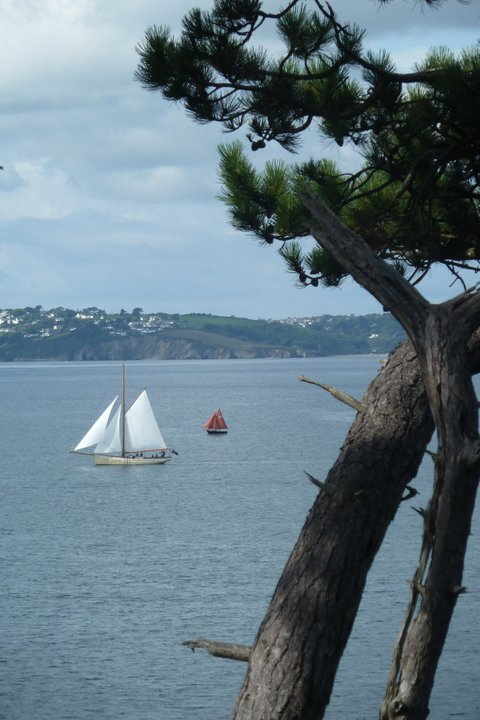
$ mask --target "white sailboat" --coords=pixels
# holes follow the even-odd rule
[[[114,410],[118,397],[117,395],[71,452],[83,454],[93,454],[96,465],[129,465],[162,464],[171,459],[172,454],[178,454],[171,448],[167,448],[149,401],[146,389],[142,390],[134,402],[127,409],[125,402],[125,370],[123,366],[122,373],[122,397],[119,406]]]

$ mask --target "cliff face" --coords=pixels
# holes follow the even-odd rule
[[[234,357],[229,350],[218,347],[200,347],[186,340],[177,339],[170,341],[163,339],[128,338],[128,339],[104,342],[80,348],[74,353],[70,353],[67,359],[72,360],[127,360],[150,359],[166,360],[185,359],[226,359]],[[255,355],[244,355],[244,357],[255,357]]]
[[[12,361],[52,360],[61,361],[113,361],[153,359],[163,360],[228,359],[248,359],[272,357],[281,358],[302,357],[307,355],[299,348],[289,350],[265,346],[253,347],[246,343],[244,347],[226,347],[196,343],[185,339],[150,338],[123,338],[95,343],[89,342],[62,348],[59,344],[45,341],[17,344],[14,356],[4,352],[3,360]]]

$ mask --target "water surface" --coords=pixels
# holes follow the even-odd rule
[[[126,365],[130,400],[145,384],[166,440],[180,455],[164,466],[96,467],[90,458],[68,453],[121,387],[120,363],[70,363],[0,364],[2,466],[0,523],[2,579],[0,594],[0,718],[7,720],[227,720],[242,682],[246,665],[187,650],[182,641],[202,637],[251,644],[282,569],[317,492],[303,471],[322,479],[334,461],[355,413],[318,389],[297,380],[302,373],[360,398],[380,366],[374,357],[341,357],[298,360],[135,362]],[[427,502],[432,471],[427,462],[415,483],[422,496],[403,504],[374,566],[327,714],[328,720],[375,718],[382,698],[394,641],[407,604],[408,584],[416,564],[422,520],[411,508]],[[477,512],[464,581],[470,592],[460,598],[430,706],[434,720],[477,719],[480,586]],[[203,421],[220,405],[230,429],[227,436],[211,437],[202,428]]]

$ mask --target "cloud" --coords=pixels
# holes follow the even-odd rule
[[[150,311],[183,312],[195,311],[261,317],[379,311],[378,303],[348,282],[339,290],[298,290],[274,249],[259,248],[259,243],[230,228],[226,210],[218,201],[217,144],[235,139],[214,125],[198,126],[181,107],[164,102],[160,95],[146,91],[133,78],[139,57],[135,50],[150,25],[168,25],[178,34],[183,15],[195,5],[211,9],[210,1],[122,0],[6,0],[0,4],[0,92],[2,99],[0,130],[2,136],[0,186],[0,289],[5,307],[28,305],[86,307],[93,304],[112,310],[136,305]],[[396,0],[381,10],[370,0],[332,0],[341,20],[351,20],[368,29],[368,42],[388,49],[410,68],[428,46],[451,40],[468,45],[475,38],[478,25],[478,4],[465,5],[451,0],[436,13]],[[348,168],[356,161],[352,151],[321,143],[317,134],[311,132],[301,153],[308,155],[327,154]],[[254,156],[255,164],[283,155],[275,145]],[[264,5],[277,9],[279,3],[269,0]]]
[[[68,216],[78,208],[79,204],[78,194],[70,185],[68,178],[59,168],[52,167],[48,160],[41,159],[37,161],[18,161],[7,167],[5,172],[6,182],[2,187],[5,192],[0,193],[0,215],[4,221],[9,222],[23,218],[52,219],[58,219]]]
[[[339,19],[343,22],[355,22],[359,27],[368,29],[368,37],[395,37],[400,38],[419,33],[425,36],[436,34],[443,31],[455,29],[464,30],[471,34],[472,23],[478,27],[480,12],[478,3],[474,2],[465,3],[460,0],[449,0],[440,6],[428,7],[425,2],[416,0],[392,0],[383,6],[376,0],[363,0],[356,2],[352,0],[333,0],[332,4]]]

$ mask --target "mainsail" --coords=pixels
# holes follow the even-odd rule
[[[165,442],[154,415],[146,390],[143,390],[127,411],[125,415],[125,451],[128,452],[163,449],[166,447]]]

